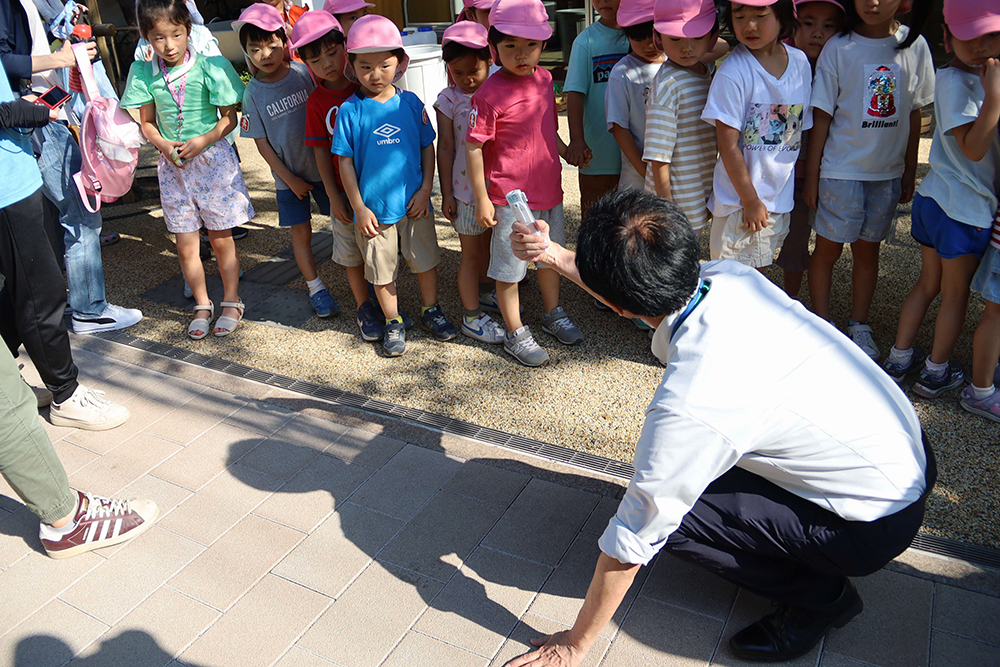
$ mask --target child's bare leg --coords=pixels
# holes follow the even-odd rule
[[[795,271],[783,270],[783,282],[784,290],[788,296],[797,300],[801,287],[805,272],[801,271]]]
[[[852,276],[852,301],[851,320],[855,322],[866,322],[877,285],[879,262],[880,243],[859,240],[851,244],[853,257]]]
[[[1000,355],[1000,304],[987,300],[982,319],[975,332],[973,342],[972,382],[975,387],[986,388],[993,386],[994,375]]]
[[[816,248],[811,258],[808,271],[809,275],[808,284],[813,310],[815,314],[824,319],[831,320],[829,306],[832,282],[833,267],[842,253],[843,244],[835,242],[817,234],[816,239]]]
[[[315,259],[311,247],[312,231],[311,223],[305,222],[291,227],[292,243],[294,255],[297,265],[306,281],[311,281],[317,279],[317,272]]]
[[[487,275],[491,250],[491,243],[493,232],[493,228],[488,228],[486,231],[478,236],[480,249],[478,255],[480,259],[479,265],[478,280],[479,284],[490,282],[494,282]]]
[[[483,262],[483,244],[481,239],[486,234],[472,235],[459,234],[462,254],[457,276],[458,288],[464,311],[475,311],[479,309],[479,283],[486,281],[481,279],[488,262]],[[490,252],[487,245],[486,253]]]
[[[392,282],[386,285],[374,285],[374,290],[386,320],[391,320],[399,318],[396,283]]]
[[[190,287],[196,304],[207,305],[209,301],[203,265],[200,256],[200,236],[198,231],[182,233],[176,234],[176,244],[180,266],[185,280]]]
[[[208,230],[209,239],[216,257],[224,289],[223,301],[230,302],[238,302],[239,270],[239,264],[237,252],[231,229],[218,231],[214,230]],[[221,315],[239,319],[241,313],[235,308],[223,308]]]
[[[909,292],[901,308],[894,346],[899,350],[904,351],[911,348],[918,330],[924,319],[929,305],[941,290],[941,259],[934,249],[921,245],[922,263],[921,272],[917,282]]]
[[[979,259],[973,255],[964,255],[953,259],[941,259],[942,267],[941,290],[942,300],[936,320],[933,346],[930,360],[934,363],[945,363],[950,358],[957,340],[964,326],[972,278],[978,266]]]
[[[560,291],[560,277],[558,273],[552,269],[542,268],[538,268],[536,275],[538,281],[543,303],[543,308],[546,315],[550,314],[559,305]]]
[[[508,331],[513,332],[521,328],[523,325],[520,317],[518,283],[511,283],[496,281],[497,299],[499,308],[503,317]]]
[[[345,267],[345,271],[350,288],[355,299],[358,308],[367,301],[369,300],[368,289],[368,283],[365,278],[363,265],[351,267]]]
[[[421,273],[416,274],[416,276],[421,294],[422,304],[423,308],[429,308],[437,303],[438,293],[438,275],[437,268],[435,267]]]

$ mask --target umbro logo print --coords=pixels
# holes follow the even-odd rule
[[[382,139],[376,141],[376,145],[383,145],[400,143],[400,139],[393,136],[399,133],[402,129],[387,123],[377,128],[373,131],[373,134],[383,137]]]

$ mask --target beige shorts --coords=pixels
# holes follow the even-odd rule
[[[790,213],[770,214],[767,227],[757,232],[750,232],[743,222],[743,208],[728,216],[714,218],[711,225],[710,250],[712,260],[725,259],[733,259],[751,267],[758,268],[772,265],[776,253],[782,245],[790,227]]]
[[[338,265],[346,267],[355,267],[364,265],[364,259],[355,236],[355,224],[346,224],[336,219],[331,216],[333,231],[333,250],[332,259]]]
[[[433,217],[429,216],[424,218],[415,220],[407,217],[392,225],[381,225],[381,234],[373,238],[368,238],[361,234],[360,229],[355,224],[355,237],[364,259],[366,280],[375,285],[386,285],[395,281],[398,270],[398,262],[400,253],[414,274],[419,274],[434,268],[439,264],[440,254]]]

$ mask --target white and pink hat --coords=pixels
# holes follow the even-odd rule
[[[713,0],[655,0],[654,9],[654,30],[663,35],[676,38],[700,38],[711,32],[716,23],[716,9]],[[744,4],[755,4],[750,0],[746,0]],[[771,0],[766,4],[771,4],[776,0]]]
[[[551,38],[553,32],[548,20],[548,15],[541,0],[495,0],[491,9],[489,19],[490,26],[495,28],[503,34],[524,39],[545,41]]]
[[[463,0],[463,4],[466,9],[471,8],[489,10],[491,9],[494,2],[494,0]]]
[[[349,54],[361,54],[391,51],[404,48],[399,28],[389,19],[380,15],[369,14],[357,20],[352,27],[346,41],[346,49]],[[393,79],[394,84],[405,72],[409,62],[409,57],[405,55],[397,66],[396,74]],[[358,82],[353,66],[349,61],[345,66],[345,75],[354,82]]]
[[[323,10],[333,14],[343,14],[353,12],[368,7],[374,7],[374,4],[360,0],[324,0]]]
[[[442,39],[442,45],[446,44],[450,42],[454,42],[473,49],[480,49],[488,47],[488,32],[485,27],[478,23],[473,21],[461,21],[452,25],[443,32]]]
[[[619,26],[626,27],[641,24],[654,20],[654,0],[621,0],[616,19]]]
[[[242,11],[238,19],[231,24],[232,30],[239,36],[240,30],[247,25],[252,25],[265,31],[274,32],[285,29],[285,22],[280,12],[272,5],[265,3],[254,3]],[[248,70],[254,76],[259,70],[253,63],[241,40],[241,47]],[[284,60],[290,60],[290,53],[286,47],[284,56]]]
[[[959,40],[971,40],[993,32],[1000,32],[1000,4],[995,0],[945,0],[944,7],[944,20],[951,34]]]
[[[293,27],[290,42],[291,48],[297,50],[301,47],[317,40],[332,31],[337,31],[344,35],[343,28],[333,15],[323,10],[311,10],[302,14]]]
[[[794,0],[794,5],[796,8],[803,4],[807,4],[815,2],[823,2],[835,5],[843,11],[845,9],[843,5],[840,1],[836,0]]]

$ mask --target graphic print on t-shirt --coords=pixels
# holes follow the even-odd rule
[[[796,151],[800,149],[802,129],[802,120],[804,105],[800,104],[791,105],[783,104],[749,103],[743,129],[743,150],[760,151]]]
[[[864,69],[864,84],[866,92],[863,98],[866,105],[864,112],[865,118],[878,120],[862,120],[862,128],[894,127],[898,124],[897,91],[900,79],[900,67],[896,62],[882,65],[867,65]],[[895,121],[888,121],[895,118]]]
[[[614,67],[626,54],[606,54],[592,57],[593,67],[593,84],[607,83],[610,77],[611,71]]]
[[[339,111],[339,106],[332,106],[328,111],[325,119],[326,127],[328,132],[331,137],[333,136],[336,122],[337,115]]]
[[[393,136],[397,134],[402,130],[400,128],[388,123],[384,123],[373,131],[373,134],[383,137],[375,142],[379,145],[395,144],[400,143],[400,139]]]

